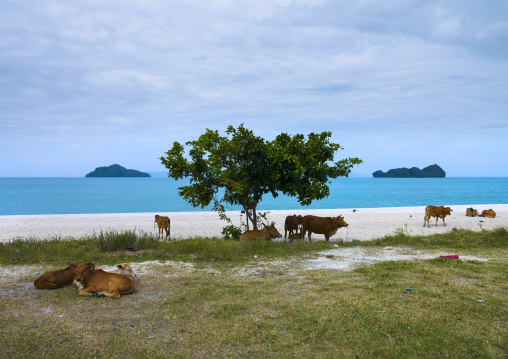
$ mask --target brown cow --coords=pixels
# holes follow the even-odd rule
[[[448,207],[440,206],[428,206],[425,208],[424,225],[425,228],[425,222],[429,228],[430,226],[429,222],[431,217],[436,217],[436,227],[439,218],[442,218],[444,226],[446,226],[445,222],[445,218],[447,215],[451,215],[452,210]]]
[[[471,207],[472,208],[467,208],[466,211],[466,216],[470,217],[474,217],[478,215],[478,211],[475,209]]]
[[[329,241],[329,238],[335,234],[339,228],[344,227],[348,227],[348,224],[344,220],[343,216],[333,217],[320,217],[311,215],[307,215],[302,218],[302,225],[303,229],[302,238],[306,237],[305,236],[306,232],[308,232],[309,241],[311,241],[311,234],[314,233],[320,234],[324,234],[326,241]]]
[[[107,273],[115,273],[123,275],[131,278],[135,278],[137,276],[136,274],[129,264],[125,263],[126,264],[118,264],[115,269],[111,271],[107,271]],[[74,283],[78,288],[79,290],[83,289],[83,285],[81,281],[74,281]]]
[[[135,285],[132,279],[121,274],[104,272],[102,269],[95,269],[87,265],[83,270],[79,271],[77,281],[82,283],[83,288],[79,290],[79,295],[84,296],[94,296],[98,297],[105,296],[112,298],[120,298],[121,294],[123,295],[132,293],[135,289]]]
[[[35,286],[40,289],[55,289],[64,287],[73,284],[78,275],[79,270],[83,270],[86,266],[87,267],[95,268],[94,263],[90,262],[75,264],[70,264],[67,268],[56,270],[49,271],[43,274],[37,278],[34,282]]]
[[[292,241],[291,242],[294,240],[301,240],[303,238],[301,230],[300,232],[296,232],[292,234],[290,234],[288,238]]]
[[[164,238],[164,229],[166,232],[166,239],[169,239],[170,235],[170,221],[169,217],[165,216],[163,216],[155,215],[155,223],[156,223],[159,230],[159,233],[158,238]],[[162,237],[161,234],[161,230],[162,232]]]
[[[265,228],[261,230],[258,229],[254,230],[250,230],[245,232],[240,235],[240,241],[256,240],[265,241],[269,241],[274,238],[278,238],[282,237],[282,236],[275,227],[275,223],[273,221],[272,224],[268,226],[265,225]]]
[[[494,210],[490,209],[486,210],[483,210],[480,216],[482,217],[495,218],[496,214]]]
[[[299,227],[298,219],[296,215],[286,216],[284,228],[285,232],[284,239],[285,237],[286,240],[288,232],[290,237],[292,236],[294,232],[298,233]]]

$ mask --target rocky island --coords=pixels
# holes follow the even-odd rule
[[[380,170],[373,173],[373,177],[378,178],[444,178],[446,175],[445,171],[439,166],[436,164],[423,168],[421,171],[418,167],[406,168],[391,169],[387,172],[383,172]]]
[[[127,169],[117,164],[112,165],[107,167],[98,167],[93,171],[87,174],[85,177],[151,177],[150,174],[131,169]]]

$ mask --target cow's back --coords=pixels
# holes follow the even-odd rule
[[[277,238],[281,237],[281,235],[277,230],[273,222],[272,225],[268,226],[261,230],[257,229],[251,230],[245,232],[240,235],[240,241],[256,240],[260,240],[269,241],[273,238]]]
[[[428,206],[425,208],[425,212],[426,216],[433,217],[437,216],[437,215],[439,211],[440,207],[434,206]],[[441,207],[443,207],[442,205]]]
[[[256,230],[249,230],[245,232],[240,235],[240,241],[259,240],[269,240],[268,235],[264,230],[254,229]]]
[[[494,218],[495,218],[496,214],[494,210],[490,209],[486,210],[483,210],[481,214],[481,217]]]
[[[320,217],[312,215],[307,215],[302,218],[302,224],[304,232],[309,230],[314,233],[323,234],[332,229],[333,225],[333,219],[330,217]]]

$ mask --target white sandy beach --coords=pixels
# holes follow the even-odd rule
[[[171,220],[171,239],[183,239],[199,236],[222,237],[221,232],[226,223],[220,220],[216,212],[172,212],[174,213],[94,214],[50,215],[22,215],[0,216],[0,242],[6,242],[14,238],[35,238],[72,237],[77,238],[102,231],[117,230],[134,230],[154,233],[154,214],[167,215]],[[370,240],[392,234],[400,228],[412,235],[441,233],[450,231],[454,228],[477,230],[508,226],[508,204],[486,204],[471,206],[480,212],[485,209],[493,209],[496,213],[496,218],[466,217],[466,205],[444,205],[452,207],[452,215],[446,217],[446,228],[440,219],[435,227],[435,218],[431,219],[431,228],[423,227],[424,207],[358,208],[354,213],[352,209],[322,210],[270,210],[267,217],[270,222],[275,221],[278,231],[284,236],[284,221],[286,216],[294,214],[301,215],[335,216],[342,215],[349,226],[338,230],[330,241]],[[240,212],[227,212],[235,226],[240,226]],[[324,240],[324,235],[312,234],[312,240]]]

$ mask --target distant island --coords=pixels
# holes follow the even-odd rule
[[[409,168],[411,169],[405,168],[391,169],[385,173],[380,170],[373,173],[373,177],[378,178],[444,178],[446,175],[445,171],[439,166],[436,164],[423,168],[422,170],[416,167]]]
[[[87,174],[85,177],[151,177],[150,174],[131,169],[127,169],[117,164],[112,165],[107,167],[98,167],[93,171]]]

